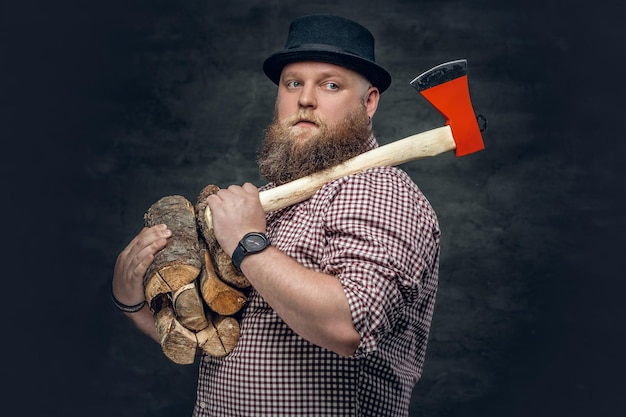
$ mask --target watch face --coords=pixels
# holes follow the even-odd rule
[[[261,234],[253,233],[254,234],[249,234],[243,239],[242,243],[247,251],[252,253],[260,251],[267,247],[267,240]]]

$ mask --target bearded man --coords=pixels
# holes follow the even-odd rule
[[[217,241],[253,285],[240,319],[241,335],[236,348],[223,359],[204,355],[200,363],[195,416],[407,416],[411,393],[421,374],[437,288],[440,234],[436,213],[412,180],[400,168],[385,167],[371,169],[330,182],[306,201],[265,215],[259,199],[259,189],[250,183],[221,190],[207,199]],[[268,57],[262,68],[278,88],[273,122],[266,130],[259,159],[260,173],[268,179],[267,189],[330,167],[377,146],[371,124],[382,93],[390,86],[391,75],[374,61],[374,36],[360,24],[337,16],[314,15],[298,18],[291,24],[285,49]],[[156,252],[164,247],[171,233],[165,224],[143,229],[117,259],[112,288],[118,304],[143,303],[142,279]],[[158,341],[152,315],[147,305],[137,312],[127,314],[140,329]],[[252,236],[256,248],[246,248],[246,238]]]

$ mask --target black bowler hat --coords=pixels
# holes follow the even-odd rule
[[[265,73],[274,83],[278,84],[282,70],[287,64],[303,61],[313,61],[329,63],[345,67],[361,74],[367,78],[381,93],[387,89],[392,81],[389,73],[375,62],[373,36],[366,28],[355,22],[338,16],[322,15],[310,15],[298,18],[291,23],[285,49],[268,57],[263,64],[263,69]]]

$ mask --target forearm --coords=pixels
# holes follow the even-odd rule
[[[347,356],[355,352],[360,340],[360,336],[354,327],[348,302],[341,283],[336,277],[306,268],[274,247],[270,247],[264,251],[245,258],[240,267],[253,286],[284,321],[299,335],[310,342],[344,356]]]
[[[160,343],[156,328],[154,316],[147,304],[141,310],[135,313],[124,313],[133,323],[137,328],[145,334],[156,342]]]

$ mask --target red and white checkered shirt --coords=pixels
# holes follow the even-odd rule
[[[336,276],[341,281],[351,309],[354,325],[362,338],[356,353],[349,357],[343,357],[302,339],[287,326],[256,291],[252,290],[240,321],[241,335],[236,348],[224,359],[203,355],[200,366],[195,417],[260,416],[347,416],[360,417],[407,416],[412,389],[421,375],[437,288],[440,241],[440,232],[436,215],[430,204],[407,174],[398,168],[385,167],[372,169],[328,183],[309,200],[267,215],[267,231],[272,245],[294,258],[304,266]]]

